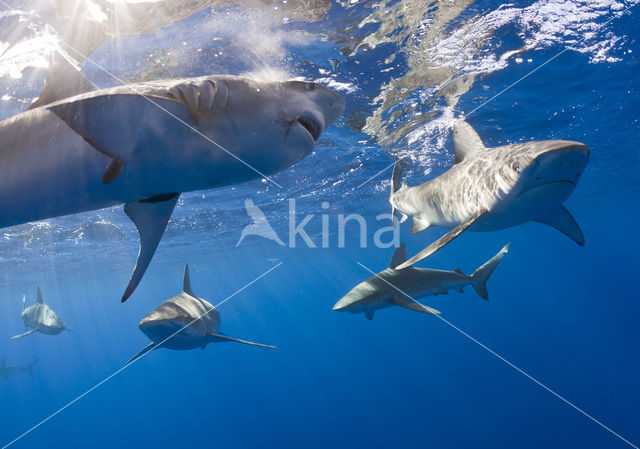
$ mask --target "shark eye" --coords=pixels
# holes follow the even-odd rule
[[[511,168],[517,173],[519,173],[521,170],[521,165],[518,161],[514,161],[513,163],[512,161]]]

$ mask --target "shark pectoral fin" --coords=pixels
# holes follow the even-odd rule
[[[127,365],[146,354],[146,353],[151,351],[157,348],[156,342],[152,342],[146,346],[131,358],[127,361],[125,365]]]
[[[407,253],[406,248],[404,243],[402,242],[398,248],[395,251],[392,257],[390,264],[390,268],[393,268],[397,266],[407,260]]]
[[[558,209],[541,218],[536,219],[535,221],[552,227],[563,233],[576,242],[579,246],[584,246],[585,242],[585,238],[583,233],[575,219],[565,207],[561,205]]]
[[[411,232],[415,234],[423,231],[430,227],[432,225],[428,221],[415,217],[414,216],[412,225]]]
[[[80,94],[97,90],[97,87],[84,77],[81,72],[58,51],[53,51],[51,54],[46,82],[39,97],[28,109],[33,109],[39,107]]]
[[[375,310],[366,310],[365,309],[364,314],[367,320],[372,320],[374,317]]]
[[[22,334],[16,335],[10,338],[13,339],[17,339],[28,335],[33,333],[37,331],[37,329],[33,329],[31,330],[26,332]]]
[[[430,307],[424,305],[414,300],[404,297],[396,296],[391,299],[391,302],[396,305],[415,311],[428,314],[440,314],[441,312],[437,310]]]
[[[140,237],[140,248],[136,264],[128,285],[122,298],[122,302],[126,301],[133,292],[142,278],[153,256],[163,234],[179,196],[179,193],[172,193],[134,202],[127,203],[124,208],[125,212],[137,227]]]
[[[462,161],[467,157],[486,148],[481,139],[471,125],[461,120],[457,120],[453,127],[453,141],[455,156],[454,165]]]
[[[260,347],[269,348],[276,348],[275,346],[267,345],[248,341],[237,339],[221,334],[208,333],[207,335],[216,339],[221,339],[223,340],[236,342]]]
[[[402,264],[396,267],[396,269],[402,269],[410,266],[426,258],[440,249],[449,243],[457,237],[476,222],[480,217],[486,213],[486,211],[482,210],[472,215],[464,221],[420,252]]]

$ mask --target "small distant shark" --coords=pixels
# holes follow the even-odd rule
[[[33,377],[33,370],[34,366],[38,363],[38,359],[35,360],[30,364],[26,366],[11,366],[7,365],[5,359],[1,359],[0,362],[0,381],[4,381],[8,378],[15,375],[27,373]]]
[[[554,227],[572,239],[582,247],[586,241],[576,221],[562,204],[574,189],[582,174],[590,157],[590,150],[585,144],[572,141],[554,140],[520,143],[493,148],[487,148],[473,128],[464,121],[456,121],[453,130],[453,141],[455,153],[454,165],[445,173],[419,186],[411,187],[400,183],[402,174],[402,162],[397,160],[392,176],[390,200],[393,216],[397,209],[402,215],[401,223],[409,216],[413,217],[412,233],[421,232],[433,225],[453,229],[413,257],[396,267],[400,269],[410,266],[434,253],[468,229],[472,231],[491,231],[510,227],[530,221],[535,221]]]
[[[99,90],[59,54],[39,99],[26,111],[0,122],[0,228],[43,219],[108,207],[123,203],[125,212],[138,228],[141,244],[136,265],[122,298],[123,302],[132,294],[147,268],[163,234],[181,192],[216,188],[240,183],[274,174],[291,166],[310,154],[323,130],[336,121],[344,110],[345,102],[339,95],[319,84],[297,80],[279,81],[260,81],[238,76],[216,75],[185,79],[153,81]]]
[[[188,264],[184,269],[183,292],[169,299],[143,317],[139,323],[139,328],[152,342],[130,359],[127,363],[132,362],[146,353],[159,348],[164,348],[176,350],[188,350],[198,348],[204,349],[208,344],[230,341],[268,348],[276,347],[228,337],[219,331],[221,319],[218,310],[206,300],[199,298],[193,293],[190,282]]]
[[[237,248],[247,235],[255,235],[274,241],[283,247],[285,244],[280,238],[268,221],[265,215],[261,209],[253,203],[252,199],[245,199],[245,206],[247,213],[252,218],[252,223],[246,226],[242,231],[241,236],[236,245]]]
[[[399,306],[415,311],[428,314],[440,314],[439,311],[414,300],[431,295],[446,295],[451,288],[462,292],[465,286],[471,285],[478,294],[485,300],[489,300],[486,282],[504,256],[508,251],[509,243],[504,247],[493,257],[470,275],[464,274],[459,268],[453,271],[449,271],[410,267],[400,270],[393,268],[405,262],[407,258],[405,246],[403,242],[396,250],[390,263],[390,267],[360,283],[334,305],[333,310],[354,313],[363,313],[368,320],[372,320],[376,310],[394,306]]]
[[[58,335],[67,328],[64,323],[59,317],[47,304],[43,303],[42,295],[38,286],[37,291],[37,300],[36,304],[25,308],[26,302],[26,296],[23,296],[22,302],[23,304],[23,310],[21,315],[24,322],[25,328],[33,328],[25,333],[11,337],[13,339],[20,338],[33,333],[38,332],[50,335]]]

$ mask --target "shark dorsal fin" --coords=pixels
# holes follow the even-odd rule
[[[183,292],[184,292],[192,296],[195,296],[192,290],[190,280],[188,263],[187,265],[186,263],[184,271],[183,286]]]
[[[401,243],[400,245],[395,251],[392,257],[390,264],[390,268],[394,268],[407,260],[407,253],[406,248],[404,243]]]
[[[39,97],[28,109],[32,109],[50,104],[60,100],[84,93],[93,91],[97,89],[66,57],[58,51],[53,51],[50,58],[49,70],[45,84]]]
[[[478,134],[469,124],[461,120],[457,120],[454,124],[453,129],[453,141],[455,156],[454,165],[462,161],[467,157],[486,148]]]
[[[42,304],[43,302],[42,296],[41,293],[39,286],[37,288],[37,303]]]

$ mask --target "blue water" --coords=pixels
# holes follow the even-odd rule
[[[120,369],[125,361],[149,342],[136,325],[147,312],[181,290],[183,265],[189,262],[194,293],[216,304],[234,295],[219,307],[223,331],[230,336],[278,346],[276,351],[229,343],[208,346],[204,351],[153,351],[14,443],[11,447],[246,447],[623,448],[640,442],[640,341],[638,285],[640,138],[640,7],[633,2],[515,2],[480,1],[447,15],[447,5],[424,2],[327,2],[322,20],[278,16],[273,10],[227,7],[200,11],[145,34],[110,37],[92,53],[91,60],[127,81],[218,73],[242,74],[269,68],[333,85],[345,98],[348,106],[341,121],[324,133],[313,155],[273,178],[283,189],[263,181],[182,196],[148,272],[132,298],[123,305],[119,301],[137,254],[138,234],[119,207],[0,230],[0,355],[11,365],[24,365],[39,357],[33,376],[21,375],[0,383],[0,446],[7,444]],[[409,157],[405,181],[413,186],[447,170],[452,161],[451,120],[465,115],[489,147],[522,141],[563,138],[585,142],[593,151],[588,167],[566,205],[582,227],[588,243],[582,249],[555,230],[534,223],[492,233],[466,233],[419,266],[472,271],[510,240],[511,249],[488,283],[491,300],[487,303],[471,291],[421,299],[449,322],[396,307],[378,311],[374,320],[330,310],[336,301],[371,273],[387,267],[394,249],[374,247],[373,232],[389,223],[374,218],[387,212],[390,169],[359,187],[393,162],[394,155]],[[23,111],[42,88],[47,69],[37,65],[38,49],[22,48],[23,59],[0,53],[0,119]],[[298,237],[295,249],[252,236],[236,247],[242,228],[251,222],[243,207],[247,197],[260,206],[284,241],[289,239],[289,199],[295,199],[298,220],[315,213],[306,230],[318,247],[310,248]],[[46,301],[74,332],[53,337],[39,334],[12,341],[8,337],[24,331],[20,317],[22,294],[32,304],[38,284]],[[0,15],[0,39],[13,48],[42,32],[64,36],[65,22],[36,2],[11,5],[42,26],[27,30],[15,24],[11,16]],[[338,247],[338,214],[365,215],[369,231],[363,248],[354,222],[349,225],[344,248]],[[414,255],[443,232],[436,228],[414,236],[405,222],[400,237]],[[472,77],[455,102],[442,92],[446,78],[433,74],[444,67],[458,80]],[[117,83],[87,61],[82,71],[101,88]],[[596,423],[514,368],[520,369],[601,423]],[[562,51],[560,55],[476,111],[470,112]],[[322,214],[328,219],[329,242],[322,248]],[[385,103],[378,95],[396,85],[398,89]],[[237,294],[233,294],[275,266],[274,270]]]

